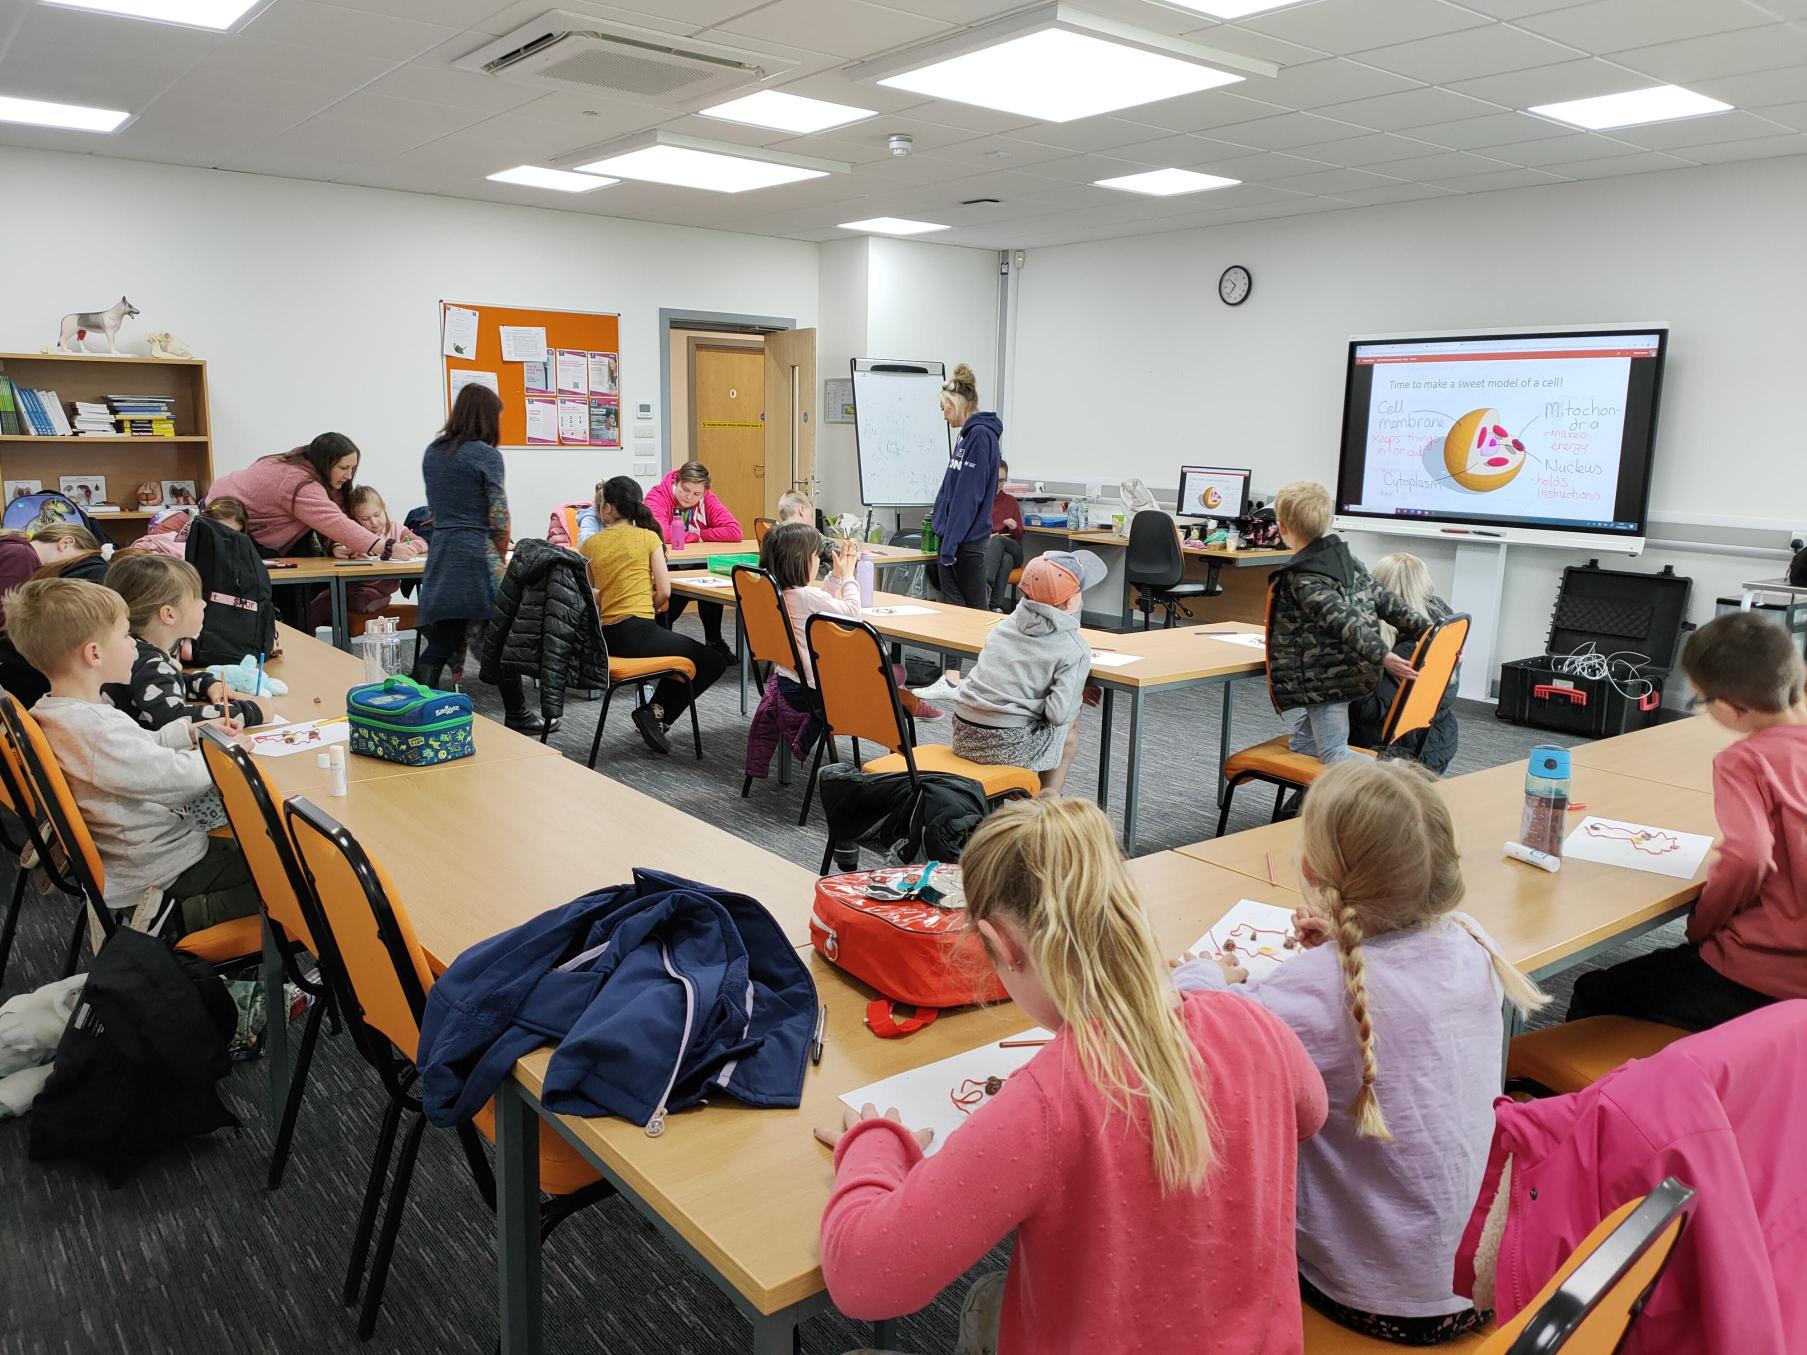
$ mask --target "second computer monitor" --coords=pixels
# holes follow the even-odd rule
[[[1182,517],[1202,517],[1229,520],[1243,517],[1248,511],[1250,474],[1248,469],[1187,465],[1181,467],[1176,514]]]

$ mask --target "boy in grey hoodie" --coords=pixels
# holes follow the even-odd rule
[[[1084,590],[1104,580],[1107,571],[1097,554],[1085,550],[1048,552],[1027,563],[1020,585],[1022,600],[1015,611],[995,626],[969,675],[957,686],[952,746],[955,754],[975,762],[1022,767],[1039,773],[1044,793],[1060,793],[1078,746],[1078,719],[1092,657],[1090,647],[1078,632]]]

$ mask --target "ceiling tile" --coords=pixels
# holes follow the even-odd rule
[[[1737,110],[1728,112],[1616,130],[1612,134],[1619,139],[1651,150],[1666,150],[1774,136],[1784,129],[1767,117]]]
[[[1346,54],[1434,36],[1487,23],[1485,18],[1442,0],[1388,0],[1383,5],[1370,0],[1319,0],[1238,21],[1241,27],[1337,54]]]
[[[811,0],[777,0],[706,32],[707,38],[728,41],[775,42],[852,59],[872,56],[951,31],[949,23],[855,0],[838,0],[826,6]]]
[[[1391,176],[1420,182],[1441,181],[1474,174],[1492,172],[1515,167],[1505,162],[1466,152],[1442,152],[1438,154],[1381,163],[1368,167]]]
[[[1310,113],[1291,113],[1213,129],[1213,136],[1236,144],[1275,150],[1363,135],[1367,128]]]
[[[287,44],[270,43],[239,37],[224,42],[172,87],[172,92],[189,97],[285,108],[311,114],[350,94],[388,72],[396,64],[390,61]]]
[[[1265,101],[1249,94],[1216,89],[1141,105],[1126,111],[1122,119],[1176,132],[1190,132],[1282,114],[1291,110],[1282,104]]]
[[[138,111],[222,44],[220,35],[166,25],[128,24],[111,16],[37,5],[25,12],[0,56],[0,87],[15,96]],[[121,27],[131,29],[131,41],[121,41]],[[0,40],[4,40],[7,25],[0,19]]]
[[[1491,25],[1383,48],[1364,54],[1363,59],[1375,66],[1430,83],[1447,85],[1511,71],[1559,63],[1582,54],[1575,50],[1506,25]]]
[[[107,152],[129,158],[213,167],[244,153],[295,124],[298,115],[290,111],[217,100],[193,101],[166,95],[152,104],[138,119],[107,141]]]
[[[1770,157],[1807,154],[1807,134],[1793,133],[1767,138],[1752,139],[1715,145],[1691,147],[1680,153],[1692,161],[1712,163]]]
[[[1449,122],[1501,112],[1501,105],[1440,88],[1424,88],[1336,105],[1320,110],[1323,115],[1379,131],[1391,131]]]
[[[1148,167],[1192,168],[1205,163],[1247,155],[1252,147],[1215,139],[1181,134],[1113,149],[1112,155]]]
[[[401,98],[468,108],[488,114],[509,111],[541,97],[540,92],[528,85],[498,80],[488,75],[413,62],[397,67],[365,87],[369,92]]]
[[[1035,121],[1022,115],[941,100],[921,100],[917,95],[918,102],[902,111],[922,121],[975,133],[991,134],[1014,132],[1036,125]],[[859,100],[855,97],[851,102],[858,104]]]
[[[1022,7],[1022,0],[885,0],[889,7],[927,18],[937,19],[956,24],[975,23]],[[744,6],[748,0],[739,0]]]
[[[1807,71],[1799,66],[1791,66],[1770,70],[1689,82],[1689,88],[1741,108],[1762,109],[1769,105],[1795,102],[1807,96]]]
[[[439,137],[481,121],[492,115],[482,110],[400,99],[367,91],[360,91],[333,105],[330,112],[333,117],[357,120],[377,126],[387,131],[418,133],[417,142]]]
[[[1089,118],[1063,124],[1048,124],[1032,126],[1016,133],[1021,139],[1080,152],[1102,151],[1149,140],[1162,129],[1123,119],[1105,116]]]
[[[1615,54],[1614,60],[1634,69],[1666,81],[1683,84],[1711,78],[1772,70],[1786,66],[1807,66],[1807,31],[1791,24],[1774,24],[1678,42],[1632,49]]]
[[[1643,87],[1649,83],[1647,78],[1621,65],[1601,59],[1589,58],[1480,78],[1464,83],[1465,91],[1475,96],[1515,109],[1612,93]]]
[[[1066,150],[1010,137],[990,136],[936,148],[933,153],[937,158],[989,170],[1029,168],[1043,162],[1066,158],[1070,155]],[[802,153],[807,143],[806,139],[800,139],[788,147]]]
[[[1485,117],[1466,119],[1443,125],[1431,125],[1411,130],[1414,136],[1450,149],[1469,150],[1516,143],[1543,137],[1562,136],[1573,130],[1519,111]]]
[[[1236,23],[1211,23],[1206,26],[1191,28],[1184,35],[1187,41],[1239,55],[1286,66],[1318,60],[1330,55],[1327,51],[1255,31]]]
[[[1199,167],[1213,173],[1237,179],[1247,183],[1263,183],[1339,167],[1298,155],[1271,152],[1209,163]]]
[[[1631,154],[1640,149],[1627,142],[1599,133],[1569,131],[1556,137],[1486,148],[1486,155],[1517,165],[1528,167],[1562,166],[1582,161]]]
[[[1313,143],[1293,148],[1299,155],[1343,167],[1359,167],[1381,162],[1437,153],[1441,146],[1388,133],[1372,133],[1367,135],[1321,143]]]
[[[1341,195],[1350,191],[1395,186],[1403,182],[1400,178],[1352,168],[1340,168],[1274,181],[1273,187],[1299,192],[1320,195]]]
[[[1340,195],[1344,200],[1357,205],[1381,205],[1439,197],[1456,196],[1458,191],[1445,186],[1410,183],[1400,183],[1396,185],[1351,191]]]
[[[1767,18],[1755,10],[1729,0],[1705,4],[1697,0],[1596,0],[1587,3],[1521,19],[1517,26],[1593,54],[1608,54],[1630,48],[1681,40],[1765,23]]]
[[[1260,83],[1264,97],[1293,109],[1304,110],[1391,93],[1414,87],[1415,81],[1355,61],[1341,58],[1329,58],[1283,69],[1278,76]]]
[[[1497,171],[1434,181],[1443,186],[1470,193],[1476,193],[1542,186],[1565,181],[1561,174],[1525,168],[1512,168]]]
[[[800,154],[816,155],[823,158],[864,162],[892,158],[886,142],[891,135],[900,133],[912,136],[914,153],[930,152],[945,147],[988,139],[972,131],[926,123],[911,117],[894,115],[789,140],[784,149]]]
[[[502,8],[501,0],[330,0],[338,7],[396,18],[448,26],[461,30],[475,27]]]
[[[1807,102],[1766,107],[1761,114],[1765,118],[1799,130],[1807,130]]]
[[[457,36],[457,29],[305,0],[283,0],[266,8],[237,34],[240,38],[321,48],[402,62]]]
[[[1068,155],[1058,159],[1045,161],[1026,166],[1026,172],[1041,178],[1077,184],[1092,184],[1102,179],[1123,176],[1144,171],[1148,165],[1107,155]]]
[[[510,110],[510,116],[566,124],[578,130],[573,135],[586,136],[589,141],[599,141],[656,126],[677,116],[674,110],[575,92],[557,91]]]
[[[1562,166],[1559,172],[1570,179],[1585,179],[1613,177],[1629,174],[1688,168],[1690,161],[1656,152],[1644,152],[1623,156],[1592,160]]]
[[[1542,13],[1576,4],[1581,0],[1459,0],[1466,7],[1495,19],[1514,21],[1533,14]]]
[[[1807,19],[1807,0],[1743,0],[1746,4],[1761,11],[1778,20],[1800,20]]]

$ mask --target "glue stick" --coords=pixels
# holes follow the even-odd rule
[[[330,761],[330,780],[329,793],[334,796],[344,797],[347,793],[347,773],[343,745],[335,744],[329,749]]]
[[[1532,848],[1520,843],[1508,841],[1504,845],[1503,850],[1506,856],[1552,873],[1559,872],[1561,865],[1561,858]]]

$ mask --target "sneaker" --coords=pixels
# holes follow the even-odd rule
[[[958,694],[958,686],[949,679],[945,671],[935,682],[925,687],[912,689],[914,694],[921,700],[928,702],[950,699]]]
[[[651,750],[662,755],[670,755],[670,745],[663,726],[650,706],[640,706],[633,711],[632,718],[643,739]]]
[[[926,721],[932,721],[945,718],[946,713],[944,709],[929,702],[922,700],[919,696],[917,705],[913,714],[916,719]]]
[[[731,670],[738,667],[739,660],[735,650],[723,640],[708,641],[706,647],[721,657],[727,668]]]

